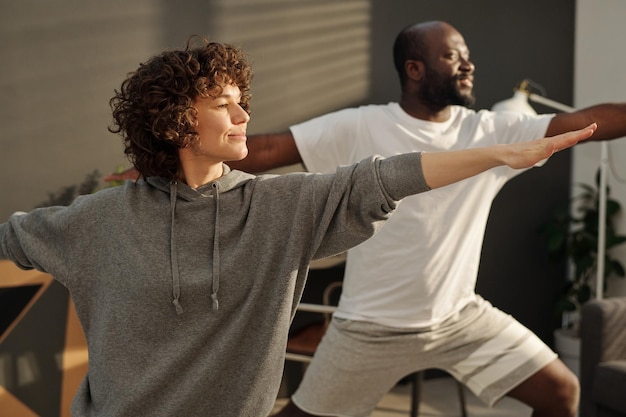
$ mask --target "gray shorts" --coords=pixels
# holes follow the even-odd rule
[[[478,301],[465,307],[461,312],[435,328],[423,330],[393,328],[372,323],[333,318],[312,362],[308,367],[302,382],[291,399],[301,409],[313,415],[354,417],[367,416],[372,412],[380,400],[403,377],[419,370],[436,368],[444,370],[466,385],[469,389],[486,403],[492,405],[512,389],[557,358],[556,354],[535,335],[509,315],[492,306],[489,302],[478,297]]]

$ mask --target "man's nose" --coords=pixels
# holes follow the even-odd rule
[[[475,66],[471,60],[467,59],[463,59],[460,68],[464,71],[470,72],[474,72],[475,68]]]

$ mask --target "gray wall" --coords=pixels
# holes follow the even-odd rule
[[[47,2],[0,0],[0,73],[0,111],[1,133],[0,219],[5,220],[14,210],[28,210],[61,187],[79,182],[95,168],[104,174],[127,162],[121,153],[121,140],[107,131],[111,113],[107,102],[126,74],[162,48],[181,46],[191,33],[205,34],[213,39],[241,44],[251,55],[256,71],[253,87],[253,117],[249,132],[285,129],[289,124],[337,108],[369,102],[384,102],[398,98],[398,88],[391,61],[390,47],[397,30],[412,22],[433,19],[447,20],[463,31],[477,66],[476,89],[479,107],[487,107],[511,94],[514,85],[528,77],[546,86],[551,98],[567,103],[571,102],[573,47],[574,4],[570,0],[506,2],[500,0],[450,1],[283,0],[161,1],[156,0],[89,2],[58,0]],[[478,290],[536,331],[545,340],[551,342],[551,304],[563,267],[548,264],[535,230],[557,200],[567,198],[569,177],[569,154],[560,155],[543,168],[519,177],[503,190],[494,207],[487,234]]]

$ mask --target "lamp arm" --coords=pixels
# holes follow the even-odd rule
[[[534,93],[528,93],[529,99],[530,100],[537,103],[543,104],[549,107],[568,113],[574,112],[576,109],[558,102],[536,94]]]

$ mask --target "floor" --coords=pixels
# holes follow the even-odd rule
[[[461,417],[457,393],[457,388],[454,381],[450,378],[445,377],[425,380],[423,384],[422,400],[420,406],[419,417]],[[513,399],[504,398],[492,408],[488,407],[470,392],[465,389],[465,394],[467,413],[469,417],[491,416],[496,417],[529,417],[531,413],[530,408]],[[409,416],[410,406],[409,385],[399,385],[382,399],[370,417],[396,417]],[[279,410],[286,402],[286,399],[279,398],[276,403],[275,411]]]

